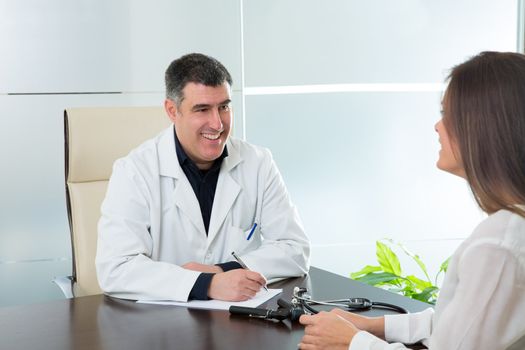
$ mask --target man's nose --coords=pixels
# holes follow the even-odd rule
[[[212,109],[212,111],[210,119],[209,126],[215,130],[222,130],[223,125],[220,113],[218,109]]]

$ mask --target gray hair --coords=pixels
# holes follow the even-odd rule
[[[221,85],[226,81],[231,87],[232,83],[232,79],[230,74],[224,66],[219,61],[212,57],[198,53],[192,53],[183,56],[173,61],[168,67],[165,73],[166,99],[173,100],[178,108],[184,99],[183,90],[187,83],[192,82],[215,87]]]

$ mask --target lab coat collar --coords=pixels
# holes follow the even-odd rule
[[[158,140],[159,172],[160,176],[173,177],[175,182],[174,202],[190,219],[197,228],[205,235],[205,231],[199,204],[195,194],[178,161],[175,146],[173,128],[173,124],[160,135]],[[239,149],[238,142],[229,138],[227,142],[228,156],[224,158],[221,167],[216,189],[208,233],[208,246],[213,241],[239,193],[241,188],[237,181],[232,177],[230,173],[242,160]]]
[[[172,177],[177,179],[181,177],[186,177],[178,161],[175,145],[174,135],[173,131],[174,125],[172,124],[169,128],[163,131],[159,137],[158,141],[159,169],[159,174],[162,176]],[[232,142],[231,136],[227,142],[228,156],[224,158],[221,167],[221,172],[229,172],[242,161],[237,143],[238,142]]]
[[[157,148],[159,160],[159,172],[160,176],[172,177],[177,179],[185,176],[178,162],[175,145],[174,134],[173,130],[174,126],[172,123],[171,126],[160,134],[157,144]]]

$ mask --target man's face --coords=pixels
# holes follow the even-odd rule
[[[165,108],[170,118],[174,123],[179,141],[189,158],[202,170],[209,169],[213,163],[222,153],[230,133],[232,118],[230,85],[226,82],[215,87],[190,82],[183,89],[183,100],[178,108],[173,101],[166,99]]]

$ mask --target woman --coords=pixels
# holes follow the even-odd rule
[[[312,316],[302,316],[300,322],[305,326],[305,335],[299,345],[299,349],[404,349],[405,345],[421,341],[430,349],[505,349],[525,333],[525,55],[513,53],[483,52],[453,69],[449,77],[450,81],[443,100],[443,117],[435,126],[441,146],[437,168],[466,179],[479,206],[489,215],[461,245],[452,257],[435,310],[428,309],[420,313],[369,318],[337,309]],[[399,343],[389,344],[385,341]]]

